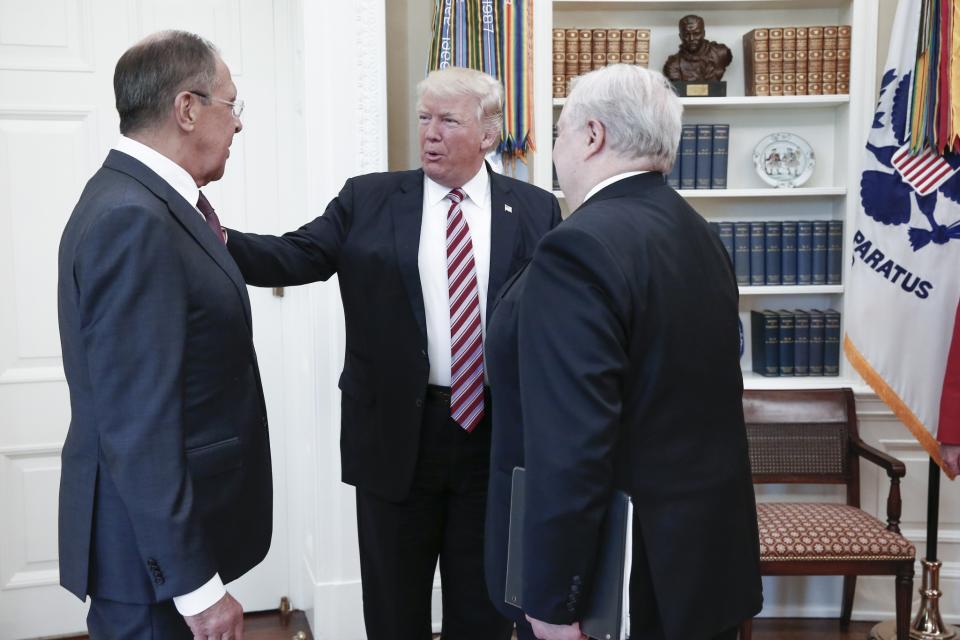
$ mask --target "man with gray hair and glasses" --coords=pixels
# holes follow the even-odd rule
[[[62,453],[59,523],[60,575],[62,585],[79,598],[92,597],[87,621],[91,639],[243,638],[243,609],[223,587],[261,562],[270,546],[272,519],[272,481],[266,413],[251,330],[250,306],[242,276],[226,249],[224,230],[200,188],[222,177],[233,136],[240,132],[242,108],[229,70],[213,44],[192,33],[168,31],[149,36],[126,51],[116,65],[114,84],[121,136],[101,168],[87,184],[62,234],[59,256],[59,323],[64,364],[73,415]]]
[[[557,123],[554,159],[560,184],[574,213],[560,226],[544,236],[524,274],[505,291],[491,321],[489,340],[491,384],[498,408],[514,406],[516,414],[494,416],[494,452],[522,447],[526,489],[523,531],[522,604],[535,636],[544,640],[575,640],[593,589],[601,525],[614,489],[630,494],[634,507],[629,636],[635,640],[733,640],[739,623],[759,612],[762,602],[757,524],[741,401],[742,383],[738,350],[738,292],[731,264],[719,239],[702,217],[665,183],[680,139],[682,107],[667,80],[659,72],[616,64],[577,79]],[[499,402],[515,388],[514,402]]]
[[[249,284],[272,287],[302,284],[337,276],[345,315],[345,361],[338,385],[342,391],[341,454],[343,482],[355,485],[365,625],[369,640],[430,640],[434,575],[438,560],[442,581],[442,635],[449,640],[507,640],[513,624],[498,614],[486,593],[483,574],[484,518],[489,470],[491,398],[485,384],[484,343],[486,315],[500,288],[529,258],[540,237],[560,221],[559,204],[549,192],[493,172],[483,159],[499,140],[502,120],[502,89],[497,80],[476,70],[453,67],[433,72],[417,86],[421,169],[365,175],[349,179],[321,216],[279,238],[231,231],[228,247]]]

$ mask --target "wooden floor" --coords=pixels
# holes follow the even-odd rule
[[[754,620],[753,631],[753,640],[866,640],[874,623],[860,622],[852,622],[847,632],[840,632],[838,621],[831,619],[778,619],[762,618]],[[277,612],[264,612],[245,615],[245,640],[313,640],[302,611],[294,611],[286,617]],[[87,636],[75,636],[59,640],[87,640]],[[298,632],[303,632],[303,636],[297,636]]]

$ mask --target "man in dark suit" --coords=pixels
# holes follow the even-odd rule
[[[758,534],[741,401],[742,381],[738,353],[738,293],[731,265],[720,241],[707,224],[665,181],[680,137],[682,107],[663,75],[633,66],[615,65],[578,79],[559,118],[554,157],[559,180],[574,214],[542,239],[522,279],[510,288],[514,311],[497,306],[491,332],[491,380],[497,411],[509,389],[501,388],[499,372],[516,368],[519,416],[495,418],[494,455],[518,450],[513,440],[522,432],[526,481],[522,604],[536,636],[545,640],[576,639],[595,570],[600,527],[613,491],[620,488],[632,497],[635,511],[630,587],[631,637],[635,640],[734,638],[737,625],[761,608]],[[516,321],[514,365],[499,338],[501,317]]]
[[[271,542],[272,480],[265,405],[252,338],[250,306],[242,276],[226,249],[217,216],[198,188],[222,177],[233,136],[241,130],[241,105],[229,71],[212,44],[193,34],[163,31],[136,44],[120,58],[113,76],[122,137],[84,190],[64,230],[59,253],[59,320],[64,366],[70,391],[72,419],[63,451],[60,496],[60,573],[62,585],[79,597],[92,596],[87,624],[92,638],[243,638],[242,608],[222,586],[261,562]]]
[[[560,221],[558,202],[548,192],[490,171],[483,158],[497,143],[502,121],[502,90],[494,78],[470,69],[452,68],[434,72],[418,86],[418,112],[422,170],[365,175],[348,180],[324,214],[298,230],[277,238],[229,231],[229,248],[248,283],[260,286],[285,286],[325,280],[337,273],[346,320],[346,355],[339,385],[342,391],[341,459],[343,481],[356,486],[356,495],[365,622],[369,640],[399,639],[430,640],[430,605],[434,572],[439,558],[443,592],[443,636],[452,640],[509,638],[511,624],[497,613],[486,595],[482,570],[483,530],[490,446],[489,401],[484,389],[483,338],[486,305],[506,279],[528,260],[539,238]]]

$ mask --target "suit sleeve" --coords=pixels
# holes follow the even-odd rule
[[[940,420],[938,426],[937,439],[941,444],[960,445],[960,304],[956,312],[952,338],[949,350],[940,405]]]
[[[207,582],[218,571],[213,555],[206,545],[203,522],[194,508],[193,488],[185,454],[183,414],[183,362],[189,309],[187,305],[187,274],[172,250],[171,225],[154,211],[127,205],[106,212],[87,232],[79,245],[74,267],[74,276],[80,302],[82,338],[84,342],[98,430],[101,463],[98,473],[108,474],[126,509],[146,573],[159,601],[187,593]],[[150,565],[159,567],[165,580],[154,580]]]
[[[525,612],[537,619],[564,625],[580,619],[580,608],[590,587],[600,528],[613,488],[613,452],[618,436],[622,402],[621,387],[627,362],[625,322],[629,293],[623,273],[602,244],[584,232],[563,226],[544,237],[530,265],[519,311],[519,364],[526,470],[526,511],[524,523],[523,603]]]
[[[551,194],[552,207],[550,223],[550,229],[552,229],[558,225],[562,222],[562,218],[560,206],[558,201],[556,197]]]
[[[349,232],[353,201],[353,180],[348,180],[337,197],[330,202],[324,214],[296,230],[279,237],[240,232],[229,228],[227,247],[240,269],[247,284],[266,287],[295,286],[328,279],[337,271],[340,252]]]

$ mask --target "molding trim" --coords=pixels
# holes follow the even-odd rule
[[[0,457],[4,457],[12,459],[17,458],[51,456],[58,456],[62,453],[63,443],[61,442],[43,444],[21,445],[5,447],[0,447]]]
[[[360,156],[359,161],[360,173],[385,171],[387,167],[387,115],[385,48],[385,13],[383,0],[361,0],[355,11],[357,51],[356,62],[356,75],[358,104]]]
[[[12,367],[0,372],[0,385],[9,384],[22,384],[56,382],[66,382],[64,370],[62,366],[52,366],[48,367]]]

